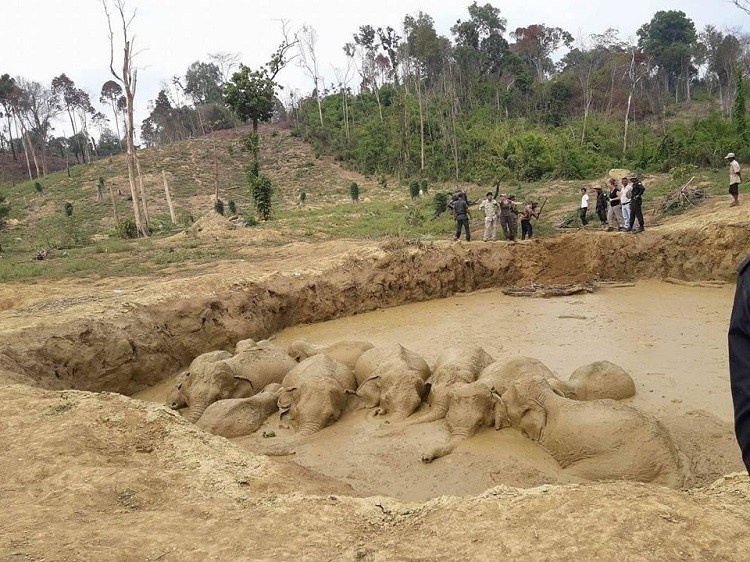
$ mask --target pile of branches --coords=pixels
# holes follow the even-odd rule
[[[706,199],[707,195],[702,188],[692,187],[690,185],[694,178],[692,178],[689,182],[680,188],[669,193],[659,208],[660,214],[664,215],[681,213],[688,208],[695,206],[700,202]]]
[[[503,293],[510,296],[539,298],[547,298],[587,293],[593,293],[595,289],[594,285],[590,283],[575,283],[577,284],[554,285],[548,285],[534,284],[523,287],[514,287],[503,289]]]

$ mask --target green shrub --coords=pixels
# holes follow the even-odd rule
[[[43,194],[43,188],[42,184],[38,181],[36,181],[34,185],[36,193]]]
[[[437,192],[433,197],[432,205],[435,218],[446,212],[447,209],[449,194],[444,192]]]
[[[9,214],[11,209],[10,205],[6,201],[4,196],[0,195],[0,228],[4,228],[7,222],[7,218]]]
[[[427,220],[427,216],[418,206],[408,207],[405,217],[405,222],[412,227],[419,228],[423,226]]]
[[[272,205],[273,185],[269,177],[264,174],[260,174],[251,182],[252,194],[257,212],[264,221],[268,221],[271,217]]]
[[[67,201],[64,205],[64,212],[67,217],[72,217],[74,211],[74,207],[72,203]]]
[[[427,180],[423,179],[420,183],[420,187],[424,195],[427,195],[429,190],[429,184]]]
[[[410,196],[414,199],[418,198],[420,194],[420,182],[417,180],[411,180],[409,183],[409,190]]]
[[[243,220],[246,226],[249,227],[253,227],[258,225],[258,221],[254,213],[248,213],[243,216]]]
[[[356,182],[352,182],[350,186],[350,195],[351,199],[355,202],[359,201],[360,194],[360,190],[359,186]]]
[[[127,218],[119,221],[112,231],[112,235],[118,238],[125,239],[134,239],[138,237],[138,233],[134,219]]]
[[[223,215],[224,215],[224,204],[222,200],[221,199],[217,199],[214,204],[214,209],[218,214]]]
[[[228,202],[228,206],[229,214],[233,216],[237,214],[237,209],[236,204],[234,200],[230,199]]]

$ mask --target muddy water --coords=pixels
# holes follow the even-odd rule
[[[733,439],[726,353],[726,332],[733,292],[731,287],[716,289],[684,287],[646,281],[631,288],[603,289],[594,294],[554,299],[524,299],[508,297],[495,290],[373,312],[314,325],[294,327],[277,335],[276,342],[283,345],[301,337],[323,343],[350,338],[367,339],[377,344],[400,342],[432,362],[443,346],[473,344],[482,346],[498,360],[526,354],[540,359],[563,379],[584,362],[607,359],[625,367],[636,381],[637,396],[629,402],[656,415],[670,430],[692,471],[691,485],[703,484],[743,468]],[[361,495],[387,495],[417,502],[445,494],[457,495],[476,494],[499,483],[522,487],[572,481],[546,453],[514,430],[487,430],[461,445],[453,454],[427,465],[420,462],[420,454],[448,438],[443,422],[403,429],[394,434],[388,423],[361,410],[348,413],[338,423],[293,448],[297,454],[285,460],[341,483],[345,491]],[[295,436],[273,415],[262,429],[275,431],[276,438],[264,439],[261,431],[235,441],[257,452],[294,441]],[[163,383],[138,396],[148,400],[163,400],[168,383]]]

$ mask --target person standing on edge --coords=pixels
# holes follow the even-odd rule
[[[502,194],[499,201],[500,214],[499,215],[501,228],[502,228],[505,239],[509,241],[515,241],[515,231],[513,228],[513,220],[512,216],[513,204],[511,200],[506,194]]]
[[[469,208],[466,196],[466,194],[462,192],[458,196],[453,205],[453,210],[457,225],[454,241],[458,241],[460,239],[462,227],[465,229],[466,241],[470,243],[471,237],[469,221],[470,217]]]
[[[738,268],[738,277],[733,307],[729,326],[728,337],[730,384],[734,409],[736,438],[741,450],[744,463],[750,474],[750,256]]]
[[[729,161],[730,182],[729,193],[733,196],[733,201],[730,207],[737,206],[739,205],[738,192],[739,194],[739,185],[742,181],[741,174],[741,169],[739,164],[736,159],[736,155],[734,153],[730,153],[724,158]]]
[[[531,222],[532,217],[539,219],[540,212],[536,212],[537,206],[536,202],[531,203],[527,204],[521,213],[521,217],[520,221],[521,225],[521,240],[531,239],[533,235],[533,228]]]
[[[515,200],[516,199],[515,195],[509,195],[508,197],[510,201],[511,208],[510,209],[511,213],[510,218],[511,216],[510,228],[512,232],[512,239],[515,240],[518,236],[518,218],[519,212],[517,204]]]
[[[602,187],[595,187],[596,195],[596,213],[600,220],[602,228],[605,228],[607,224],[607,196],[603,192]]]
[[[608,222],[609,226],[608,231],[623,229],[623,219],[620,201],[620,191],[618,187],[617,182],[613,177],[609,181],[609,203]]]
[[[643,232],[645,229],[645,225],[642,210],[642,198],[645,188],[636,174],[632,174],[629,179],[632,181],[631,199],[630,206],[631,206],[629,224],[627,230],[636,233]],[[637,220],[640,226],[636,229],[633,228],[636,220]]]
[[[495,200],[492,192],[487,192],[485,200],[480,204],[480,208],[485,212],[485,227],[483,239],[486,243],[488,240],[495,241],[496,239],[498,204]]]
[[[589,203],[589,196],[586,188],[581,188],[581,201],[579,211],[579,216],[582,226],[585,227],[588,223],[587,217],[586,217],[588,209]]]
[[[623,177],[621,182],[622,184],[622,189],[620,190],[621,210],[623,218],[623,224],[624,230],[628,231],[628,226],[630,222],[631,208],[631,193],[632,187],[630,184],[628,177]]]

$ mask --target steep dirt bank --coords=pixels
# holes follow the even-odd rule
[[[623,280],[674,277],[685,279],[731,279],[735,266],[750,249],[747,224],[712,223],[697,227],[655,229],[639,236],[584,232],[519,244],[453,244],[441,242],[415,245],[397,241],[376,246],[357,243],[355,248],[343,254],[341,241],[333,246],[339,254],[328,255],[326,245],[301,245],[274,263],[278,271],[259,275],[257,264],[218,264],[216,273],[180,280],[181,291],[172,291],[169,282],[157,282],[125,303],[110,295],[111,309],[105,301],[95,317],[86,307],[75,313],[76,299],[91,293],[84,286],[57,309],[44,311],[44,305],[15,311],[16,328],[6,329],[0,349],[0,378],[46,387],[113,391],[130,394],[153,384],[204,351],[228,347],[241,338],[264,338],[288,326],[321,321],[357,313],[491,287],[590,280]],[[233,279],[230,287],[226,282],[227,275]]]
[[[201,432],[162,408],[108,394],[48,391],[15,385],[0,388],[0,499],[0,558],[18,560],[299,560],[419,560],[556,559],[744,560],[750,545],[746,527],[750,518],[750,483],[746,475],[725,477],[705,489],[678,491],[627,482],[585,486],[548,486],[525,491],[500,486],[473,498],[442,497],[423,504],[405,503],[386,498],[355,498],[347,490],[284,462],[256,456],[224,440]]]

